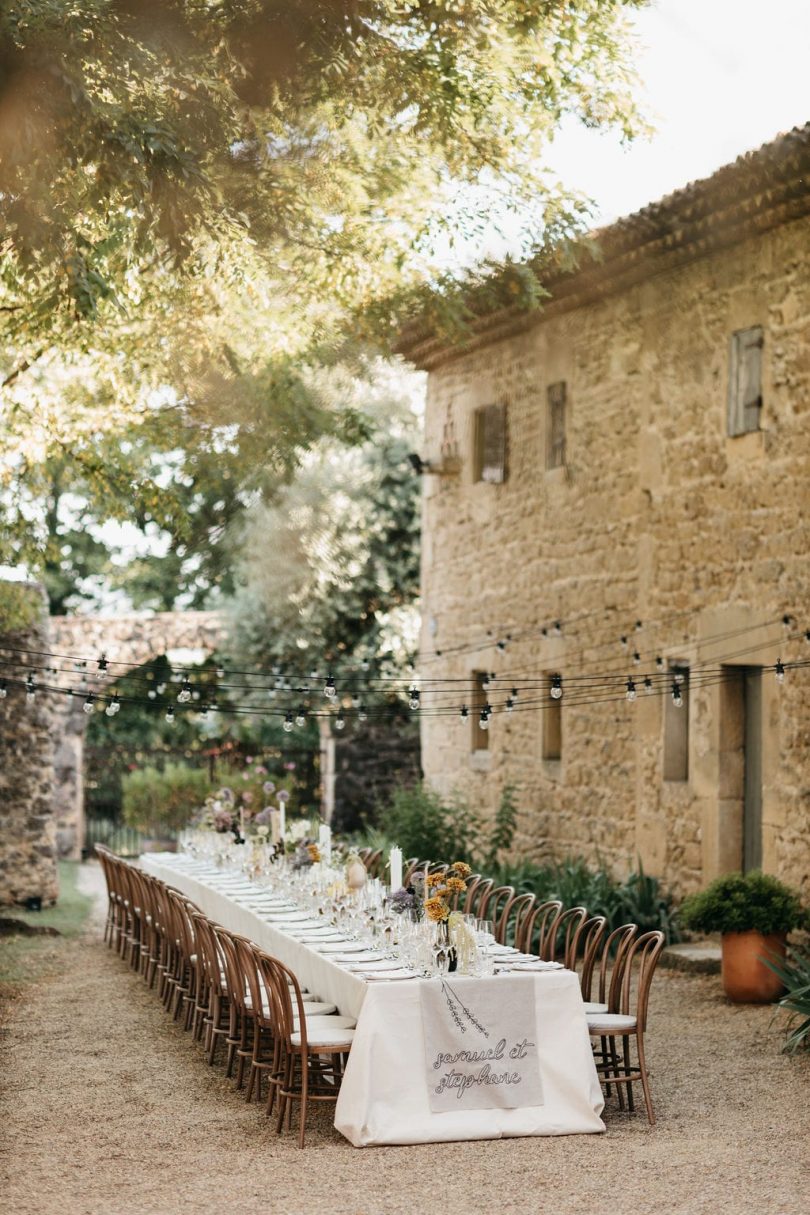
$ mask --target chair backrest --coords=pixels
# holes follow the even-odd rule
[[[591,991],[594,969],[599,954],[599,950],[607,928],[607,921],[605,916],[594,916],[587,920],[582,926],[579,937],[578,954],[582,959],[580,974],[580,983],[583,1000],[589,1001],[591,997]]]
[[[231,938],[237,957],[245,989],[256,1018],[265,1025],[270,1024],[271,1008],[271,1000],[260,974],[256,954],[256,948],[251,940],[240,935],[232,934]]]
[[[189,902],[183,894],[175,889],[167,887],[165,891],[165,899],[167,910],[171,916],[171,925],[175,935],[174,939],[180,941],[179,948],[183,959],[190,964],[192,956],[197,952],[196,945],[196,935]]]
[[[521,936],[523,925],[531,914],[536,904],[536,896],[530,892],[515,896],[505,909],[496,933],[496,939],[502,944],[515,944]]]
[[[306,1018],[300,986],[294,973],[280,962],[254,945],[253,949],[259,972],[270,999],[271,1009],[271,1021],[274,1035],[288,1050],[292,1048],[292,1033],[300,1033],[301,1049],[306,1050],[307,1040]]]
[[[380,878],[384,872],[385,866],[383,859],[383,849],[377,849],[370,852],[370,855],[364,862],[369,873],[373,877]]]
[[[222,926],[216,923],[212,923],[212,931],[221,952],[224,963],[228,990],[232,1002],[240,1011],[245,1012],[247,1008],[246,996],[247,992],[247,977],[244,973],[240,957],[232,934]]]
[[[487,920],[493,922],[493,931],[496,941],[503,943],[500,938],[499,933],[504,922],[504,916],[508,914],[508,910],[516,894],[513,886],[504,885],[492,888],[483,899],[479,907],[478,917],[483,920]]]
[[[493,879],[489,878],[482,878],[476,883],[471,891],[468,891],[468,895],[464,906],[464,912],[479,918],[484,918],[481,913],[481,906],[486,900],[494,885]]]
[[[118,870],[118,879],[121,896],[128,905],[130,914],[134,919],[140,910],[139,889],[136,878],[132,875],[134,867],[117,858],[116,863]]]
[[[625,968],[632,944],[638,934],[638,926],[629,922],[613,930],[604,941],[599,966],[599,981],[597,998],[600,1002],[607,1003],[609,1013],[620,1012],[620,997]]]
[[[113,862],[114,859],[111,850],[101,843],[95,843],[95,851],[101,866],[107,888],[108,898],[111,902],[116,901],[117,890],[115,868]]]
[[[583,907],[568,908],[559,915],[551,930],[551,939],[549,943],[551,953],[550,960],[561,961],[566,968],[575,970],[578,943],[581,930],[588,917],[587,909]]]
[[[631,993],[634,971],[634,964],[637,964],[636,1015],[638,1025],[643,1033],[646,1027],[650,988],[660,956],[665,944],[665,935],[660,929],[640,935],[627,950],[619,1002],[619,1012],[627,1014],[631,1009]]]
[[[204,980],[210,989],[219,996],[228,996],[227,970],[223,979],[224,958],[214,932],[215,925],[203,913],[197,912],[193,914],[197,942],[198,964],[201,960]]]
[[[515,943],[516,947],[528,954],[533,954],[545,960],[549,960],[550,940],[553,934],[553,929],[562,911],[562,903],[558,900],[549,900],[535,905],[520,926],[520,934]]]
[[[418,857],[413,857],[404,861],[403,868],[403,887],[406,888],[410,883],[414,872],[419,868],[420,862]]]

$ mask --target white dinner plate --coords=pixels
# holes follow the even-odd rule
[[[401,970],[383,973],[379,972],[369,972],[361,973],[360,976],[367,982],[391,982],[417,979],[421,977],[418,973]]]
[[[366,947],[358,943],[354,943],[348,941],[340,943],[323,943],[315,942],[312,947],[321,953],[330,955],[335,954],[361,954],[366,952]]]

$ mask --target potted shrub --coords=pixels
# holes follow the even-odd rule
[[[195,810],[203,804],[210,787],[206,771],[168,762],[163,769],[152,767],[139,768],[125,775],[122,781],[122,808],[124,821],[147,836],[144,845],[146,852],[153,849],[166,850],[175,848],[174,834],[186,826]]]
[[[758,871],[744,874],[734,873],[717,878],[704,890],[686,899],[681,907],[680,920],[687,928],[706,933],[721,933],[723,987],[728,998],[737,1002],[771,1002],[782,993],[782,981],[765,961],[784,959],[787,933],[803,924],[806,918],[797,895],[776,878]]]

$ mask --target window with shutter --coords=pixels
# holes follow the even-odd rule
[[[760,426],[760,416],[762,404],[762,364],[763,330],[760,325],[732,333],[730,352],[728,416],[728,435],[735,436],[758,430]]]
[[[496,483],[504,482],[506,478],[506,406],[502,404],[492,404],[476,410],[475,417],[475,459],[474,464],[475,480]]]
[[[547,390],[547,457],[546,466],[550,469],[564,467],[566,460],[566,404],[567,390],[565,380],[549,386]]]

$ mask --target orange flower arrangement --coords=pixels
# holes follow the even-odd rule
[[[425,901],[425,913],[430,920],[437,923],[447,920],[450,914],[448,905],[441,896],[437,894]]]
[[[465,878],[471,874],[471,868],[463,862],[455,862],[443,873],[428,874],[425,885],[434,892],[425,902],[425,914],[431,920],[438,923],[446,921],[450,915],[449,897],[463,894],[467,889]]]
[[[307,852],[309,857],[313,864],[319,863],[321,860],[321,854],[318,845],[313,843],[307,845]]]

